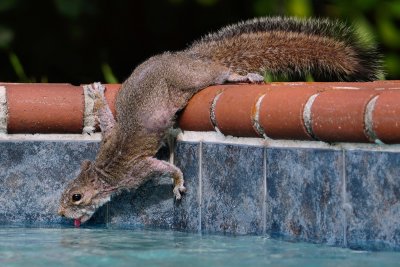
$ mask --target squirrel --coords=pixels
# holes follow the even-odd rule
[[[95,106],[102,133],[102,139],[98,153],[93,162],[86,160],[82,163],[80,173],[66,188],[62,194],[58,211],[60,215],[74,219],[75,227],[87,221],[99,207],[110,200],[111,196],[125,189],[134,189],[155,176],[168,175],[173,178],[174,184],[173,192],[177,200],[185,190],[182,171],[173,164],[154,158],[168,129],[172,127],[175,121],[177,112],[184,108],[190,98],[198,91],[212,85],[230,82],[264,82],[263,74],[291,76],[297,78],[311,74],[315,80],[328,81],[369,81],[378,79],[382,75],[381,58],[375,47],[368,45],[356,33],[354,29],[339,22],[326,19],[302,19],[282,17],[265,17],[250,20],[227,26],[214,33],[210,33],[181,51],[164,53],[150,58],[138,66],[123,84],[116,98],[116,121],[113,117],[104,96],[104,88],[100,83],[96,83],[87,87],[96,97]]]

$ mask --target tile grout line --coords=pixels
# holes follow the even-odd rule
[[[200,234],[202,231],[202,227],[201,223],[202,219],[202,164],[202,157],[203,147],[203,143],[201,140],[199,143],[199,152],[198,150],[199,156],[199,160],[198,179],[199,179],[198,184],[198,201],[199,205],[198,226],[198,230]]]
[[[105,222],[107,227],[111,224],[110,211],[109,213],[110,207],[110,202],[107,202],[106,205],[106,215]]]
[[[264,147],[263,154],[263,198],[262,209],[263,225],[262,234],[265,235],[266,233],[266,212],[267,206],[266,208],[267,194],[267,149],[268,148]]]
[[[342,184],[343,182],[342,189],[342,198],[341,196],[342,202],[342,211],[344,212],[343,227],[343,246],[347,248],[347,228],[348,210],[352,207],[347,203],[346,190],[347,192],[346,179],[346,166],[345,153],[345,149],[342,149]]]
[[[7,91],[5,86],[0,86],[0,134],[7,134],[7,127],[8,121],[7,123],[8,117],[7,96]]]

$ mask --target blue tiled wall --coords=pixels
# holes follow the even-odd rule
[[[99,210],[89,224],[107,224],[117,226],[149,226],[208,233],[249,234],[268,235],[353,248],[372,249],[400,249],[400,184],[398,175],[400,168],[400,152],[388,152],[359,149],[284,148],[201,142],[178,142],[175,151],[175,163],[183,170],[187,192],[181,202],[173,199],[171,178],[160,177],[131,192],[124,192]],[[0,223],[73,224],[70,220],[60,218],[56,213],[60,194],[65,186],[78,172],[81,160],[95,158],[98,142],[82,141],[8,141],[0,143]],[[160,153],[160,158],[166,158],[167,153]]]
[[[61,218],[57,215],[57,198],[59,198],[63,188],[79,169],[80,163],[84,158],[93,159],[98,148],[98,142],[72,142],[60,141],[56,142],[42,141],[9,141],[5,142],[0,142],[0,223],[9,223],[13,222],[24,223],[62,222]]]
[[[297,237],[304,240],[342,246],[344,234],[343,222],[345,218],[342,209],[342,177],[343,163],[341,151],[324,149],[269,148],[266,153],[267,161],[267,211],[266,216],[267,232],[273,234]]]
[[[373,249],[390,248],[394,243],[398,248],[400,244],[400,153],[361,151],[347,151],[345,155],[346,161],[346,196],[350,205],[347,220],[347,235],[348,245],[353,248],[369,248]]]
[[[207,144],[202,144],[202,179],[201,189],[202,193],[201,202],[201,229],[205,232],[222,232],[242,234],[250,233],[253,234],[261,234],[263,230],[263,213],[264,189],[263,184],[264,180],[263,173],[263,148],[249,146],[229,145]]]

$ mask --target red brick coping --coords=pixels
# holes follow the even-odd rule
[[[400,143],[400,81],[378,81],[365,83],[306,83],[302,82],[290,83],[271,83],[255,85],[249,84],[231,84],[208,87],[195,95],[180,115],[179,124],[183,130],[200,131],[219,131],[226,135],[246,137],[262,137],[276,139],[319,140],[329,142],[367,142]],[[0,83],[0,122],[4,124],[3,133],[81,133],[84,128],[86,102],[83,87],[66,84],[22,84]],[[120,84],[106,85],[106,96],[113,111],[115,97]]]

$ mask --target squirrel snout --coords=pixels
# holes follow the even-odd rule
[[[58,212],[59,215],[63,217],[65,217],[64,213],[64,209],[61,207],[59,207]]]

